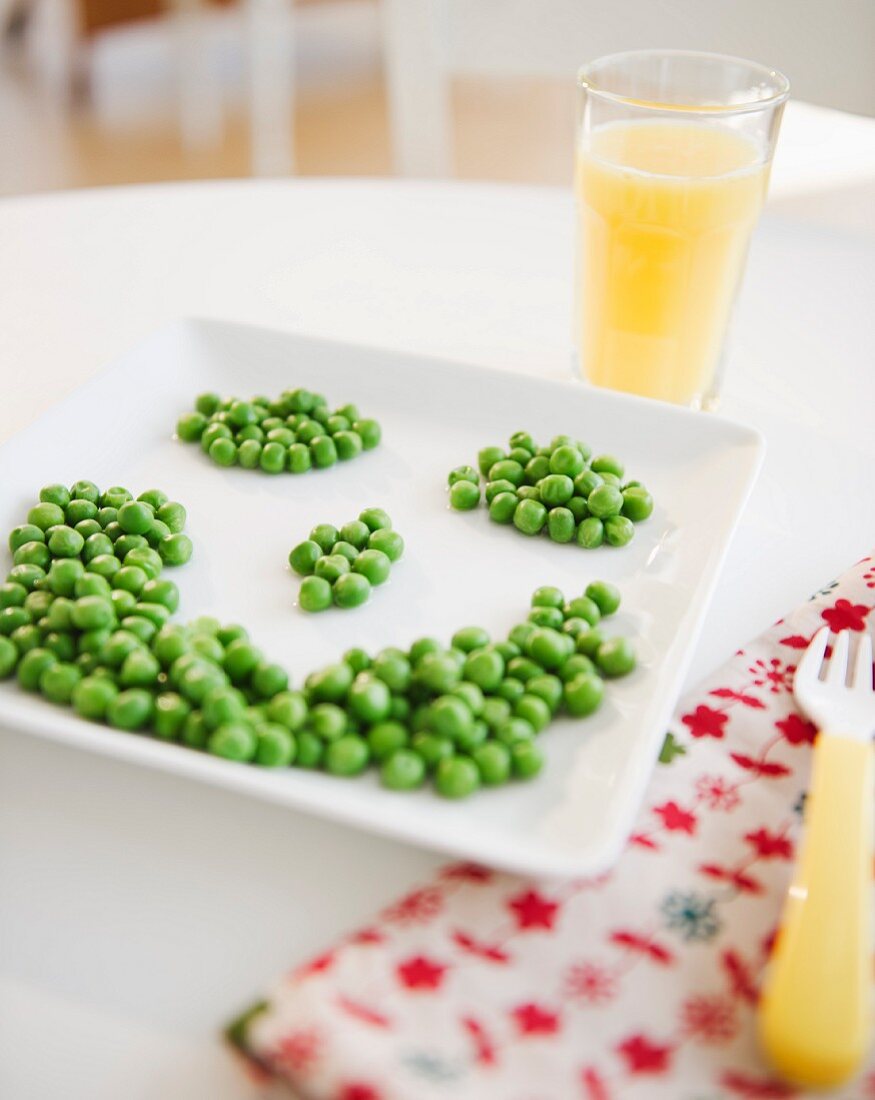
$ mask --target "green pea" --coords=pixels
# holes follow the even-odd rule
[[[578,524],[591,516],[585,499],[576,495],[568,501],[566,506],[574,518],[575,524]]]
[[[398,750],[406,747],[410,738],[405,727],[397,721],[385,720],[374,725],[368,730],[367,737],[368,747],[373,758],[378,761],[384,761]]]
[[[30,509],[27,516],[27,525],[36,527],[44,532],[51,527],[65,524],[65,517],[64,510],[56,504],[49,502],[43,502]]]
[[[13,565],[35,565],[44,570],[48,568],[53,556],[49,546],[45,542],[37,541],[32,541],[22,544],[16,549],[13,555]]]
[[[502,654],[506,660],[513,656],[515,656],[525,648],[529,639],[536,628],[536,626],[530,622],[527,622],[518,624],[512,628],[508,638],[509,642],[518,647],[518,653],[507,654]]]
[[[622,480],[624,473],[624,466],[614,457],[610,455],[601,455],[592,459],[591,466],[592,470],[601,474],[608,473]]]
[[[371,660],[369,655],[361,648],[355,647],[346,651],[343,656],[343,662],[356,674],[371,667]]]
[[[152,640],[151,645],[152,651],[164,668],[169,668],[176,660],[189,650],[189,645],[187,637],[183,629],[175,625],[167,625],[160,629]]]
[[[602,675],[613,678],[620,677],[628,674],[635,668],[636,660],[634,649],[629,639],[622,637],[615,637],[602,642],[595,654],[595,661]]]
[[[287,461],[287,448],[283,443],[276,441],[266,442],[260,449],[258,457],[258,465],[263,472],[274,475],[284,471]],[[252,460],[252,451],[250,447],[250,453],[247,457],[247,462]]]
[[[435,653],[425,656],[417,665],[414,676],[416,682],[436,694],[445,694],[455,687],[461,678],[460,668],[450,656]]]
[[[506,670],[508,675],[525,683],[531,678],[541,674],[543,670],[539,664],[527,657],[523,656],[517,656],[507,662]]]
[[[347,707],[354,716],[369,724],[380,722],[388,717],[391,706],[391,695],[388,686],[379,678],[368,673],[362,673],[357,676],[350,687],[347,697]]]
[[[293,732],[301,729],[308,715],[308,708],[305,699],[299,692],[289,691],[284,691],[276,694],[267,705],[267,716],[272,723],[278,724]]]
[[[536,629],[529,638],[526,647],[526,651],[532,660],[544,669],[551,670],[559,667],[568,658],[573,647],[572,639],[556,630],[548,627],[542,627]]]
[[[591,514],[598,518],[603,519],[620,514],[623,504],[623,496],[615,486],[604,484],[593,490],[587,500],[587,505]]]
[[[351,667],[345,662],[341,661],[326,667],[309,675],[306,681],[306,688],[312,701],[319,702],[340,702],[344,700],[352,684],[355,675]]]
[[[448,476],[448,485],[450,488],[457,483],[461,481],[468,481],[479,487],[479,474],[471,465],[462,465],[451,470]]]
[[[574,443],[558,445],[550,456],[549,463],[551,474],[567,475],[572,480],[584,470],[584,460],[580,452]]]
[[[565,507],[550,508],[547,518],[547,529],[549,537],[555,542],[562,544],[570,543],[574,538],[576,527],[575,518],[571,510]]]
[[[568,619],[576,618],[582,619],[591,626],[596,626],[601,618],[601,612],[598,603],[588,595],[583,595],[567,602],[564,607],[564,616]]]
[[[294,761],[296,753],[296,743],[293,734],[281,725],[267,723],[257,729],[257,744],[255,756],[255,764],[266,767],[286,767],[291,765]]]
[[[587,585],[585,592],[585,597],[595,604],[601,615],[606,616],[613,614],[619,609],[621,601],[621,595],[617,586],[609,582],[597,580]],[[591,625],[595,625],[600,620],[587,617]]]
[[[23,626],[27,626],[31,624],[31,617],[28,611],[23,607],[8,607],[0,611],[0,636],[10,636],[14,631]]]
[[[138,535],[129,535],[123,534],[114,541],[114,554],[122,561],[132,550],[140,550],[149,548],[148,541],[144,536]]]
[[[19,659],[19,649],[13,641],[6,637],[0,637],[0,679],[5,679],[11,676],[15,669]]]
[[[506,455],[504,451],[501,447],[493,446],[489,446],[480,450],[478,454],[478,465],[480,473],[483,477],[487,477],[491,468],[497,463],[505,459]]]
[[[497,523],[506,524],[513,522],[517,508],[520,503],[516,493],[502,492],[494,496],[489,506],[489,513],[490,519]]]
[[[476,509],[480,501],[480,490],[479,485],[467,480],[459,480],[452,484],[449,494],[449,501],[452,508],[464,511]]]
[[[86,520],[94,520],[98,513],[98,508],[96,504],[90,501],[82,499],[71,500],[65,509],[65,520],[67,525],[74,528],[77,524]]]
[[[323,555],[323,550],[320,544],[310,538],[294,546],[289,555],[289,565],[299,576],[309,576],[314,573],[315,565]]]
[[[537,446],[533,438],[529,433],[522,431],[517,431],[510,437],[509,444],[512,448],[522,448],[531,454],[535,453]]]
[[[233,444],[233,434],[230,428],[226,424],[214,421],[208,425],[201,435],[199,443],[202,451],[211,456],[213,444],[218,440],[226,440]]]
[[[101,532],[92,534],[85,539],[83,550],[83,557],[85,562],[89,563],[95,558],[104,555],[111,555],[114,553],[112,540],[105,533]]]
[[[325,751],[324,766],[329,773],[340,776],[348,777],[358,775],[366,768],[369,761],[369,752],[367,742],[360,736],[353,734],[347,734],[329,743]]]
[[[453,742],[448,739],[426,731],[416,732],[411,741],[411,749],[417,753],[422,759],[427,768],[432,769],[438,767],[440,762],[453,756],[455,752]]]
[[[222,398],[216,393],[210,392],[206,392],[197,396],[195,403],[196,410],[206,417],[212,416],[220,407],[222,403]]]
[[[100,524],[96,519],[84,519],[79,521],[75,525],[74,530],[78,532],[86,541],[91,536],[97,534],[103,535],[103,529]]]
[[[130,652],[124,660],[119,671],[119,683],[125,688],[142,687],[151,687],[156,684],[160,671],[160,664],[151,652],[143,648],[139,648]]]
[[[118,510],[118,522],[126,534],[145,535],[150,528],[154,518],[154,510],[150,505],[140,501],[127,501]]]
[[[495,693],[502,699],[512,704],[516,702],[525,692],[525,686],[521,681],[509,676],[503,679],[496,689]]]
[[[601,519],[594,516],[590,516],[582,521],[578,528],[577,537],[577,541],[580,546],[587,549],[597,548],[602,545],[604,538],[604,525]]]
[[[324,398],[319,396],[309,414],[312,419],[316,421],[325,429],[330,419],[331,415]]]
[[[177,586],[171,581],[155,579],[150,579],[144,586],[142,593],[143,600],[151,604],[161,605],[167,612],[172,614],[178,609],[179,601],[179,591]]]
[[[130,614],[122,618],[119,625],[124,629],[131,633],[135,634],[143,643],[148,644],[157,632],[157,628],[153,622],[145,617],[134,614]]]
[[[199,706],[208,694],[225,683],[225,674],[208,661],[196,659],[187,665],[179,678],[177,686],[181,694],[191,703]]]
[[[289,683],[288,673],[278,664],[267,662],[261,662],[256,666],[251,678],[252,687],[256,693],[265,698],[271,698],[277,694],[287,690]]]
[[[234,722],[221,726],[210,734],[206,747],[208,752],[222,758],[239,762],[247,762],[254,758],[257,748],[257,738],[251,727],[242,722]]]
[[[604,693],[604,684],[600,677],[593,674],[582,673],[566,683],[564,687],[564,700],[569,713],[576,717],[585,717],[596,711],[601,704]]]
[[[423,637],[415,641],[410,648],[408,656],[413,665],[417,665],[428,656],[441,653],[443,648],[441,644],[437,639],[430,637]]]
[[[189,442],[194,442],[198,440],[206,427],[207,421],[206,417],[198,411],[194,411],[181,416],[177,422],[176,431],[178,436],[182,441]]]
[[[59,659],[50,650],[43,647],[38,647],[30,650],[22,656],[18,664],[17,675],[20,686],[25,690],[35,692],[39,690],[39,681],[45,669],[56,663]]]
[[[498,742],[510,747],[517,743],[531,741],[535,735],[535,729],[527,719],[520,717],[512,717],[503,723],[494,731],[494,735]],[[514,701],[514,706],[520,701],[518,699]]]
[[[510,751],[512,769],[514,777],[520,779],[534,778],[543,768],[543,755],[537,746],[529,742],[520,742],[511,746]]]
[[[371,585],[366,577],[358,573],[351,572],[337,579],[333,587],[332,594],[334,602],[339,608],[348,609],[358,607],[368,600],[371,590]]]
[[[515,716],[527,720],[537,734],[549,724],[552,716],[551,706],[542,698],[528,689],[528,682],[526,693],[519,698],[514,705],[513,712]],[[541,677],[529,677],[530,681]]]
[[[379,550],[373,549],[364,549],[352,564],[352,569],[366,578],[372,586],[378,586],[384,583],[389,577],[392,563],[388,556]]]
[[[32,541],[43,542],[47,541],[43,529],[31,523],[27,523],[13,528],[9,536],[8,543],[10,550],[13,554],[21,546]]]
[[[185,724],[191,713],[191,708],[189,704],[182,696],[175,692],[162,692],[155,697],[152,721],[152,728],[156,737],[162,740],[175,741],[181,736]]]
[[[83,677],[80,671],[74,664],[63,661],[59,661],[46,667],[39,677],[39,691],[48,700],[57,704],[65,705],[70,703],[74,689]]]
[[[462,672],[466,680],[477,685],[483,691],[490,692],[495,691],[504,677],[505,669],[505,662],[499,653],[490,649],[483,649],[468,655]]]
[[[397,694],[405,692],[409,686],[412,672],[409,660],[401,652],[391,652],[387,651],[377,655],[372,666],[373,673],[386,684],[390,691]]]
[[[314,613],[322,611],[331,606],[333,595],[332,585],[324,577],[308,576],[302,581],[299,591],[299,605],[303,611]]]
[[[321,424],[314,420],[307,419],[302,421],[296,429],[296,435],[299,443],[308,445],[315,439],[323,435],[323,429]]]
[[[540,493],[537,486],[523,485],[516,492],[519,500],[529,500],[540,501]]]
[[[234,683],[241,683],[247,679],[262,659],[260,651],[248,642],[241,640],[236,640],[227,647],[222,662],[223,669]]]
[[[349,572],[351,567],[348,559],[342,555],[322,555],[316,562],[314,568],[314,575],[326,580],[331,584],[344,574]]]
[[[299,474],[307,472],[312,466],[309,448],[303,442],[297,442],[288,447],[287,460],[287,465],[292,474]]]
[[[325,741],[337,740],[347,732],[348,724],[347,716],[343,709],[334,703],[323,702],[318,704],[311,709],[308,721],[309,727],[313,733]]]
[[[138,597],[149,579],[143,569],[135,565],[125,565],[120,568],[111,579],[113,589],[121,589],[129,592]]]
[[[0,609],[11,607],[16,607],[25,606],[29,594],[26,588],[22,585],[15,582],[6,582],[0,586]]]
[[[513,447],[508,451],[507,458],[517,462],[525,468],[532,459],[532,454],[524,448],[518,447]]]
[[[634,536],[634,526],[631,520],[624,516],[614,515],[604,521],[604,531],[605,539],[611,546],[620,547],[628,544]]]
[[[71,609],[71,617],[73,624],[77,629],[89,631],[108,628],[114,624],[116,617],[115,612],[109,599],[99,595],[86,595],[76,600]]]
[[[527,461],[524,468],[525,480],[529,485],[536,485],[549,476],[550,472],[549,457],[541,455],[536,455]]]
[[[538,488],[542,502],[550,507],[564,505],[574,494],[574,484],[571,478],[563,474],[552,473],[538,481]]]
[[[488,475],[488,480],[493,482],[500,480],[505,480],[517,487],[521,486],[525,479],[524,467],[519,463],[510,459],[502,459],[494,464],[489,470]]]
[[[478,717],[482,712],[485,700],[482,689],[476,684],[470,681],[462,681],[453,688],[450,694],[462,700],[474,716]]]
[[[304,729],[296,735],[296,755],[295,762],[298,767],[306,769],[315,769],[320,767],[324,756],[325,744],[316,735]]]
[[[129,490],[121,486],[111,486],[101,494],[98,504],[102,507],[111,507],[117,511],[125,502],[133,499],[132,495]]]
[[[193,547],[191,539],[183,533],[174,533],[161,540],[158,546],[158,553],[164,563],[170,566],[179,566],[189,561],[192,555]]]
[[[368,541],[368,548],[383,553],[393,563],[401,558],[404,548],[404,539],[395,531],[384,528],[371,531]]]
[[[319,548],[322,554],[330,554],[339,537],[337,529],[332,524],[319,524],[312,529],[308,537],[308,541],[315,543]]]
[[[209,732],[204,724],[201,712],[197,710],[192,710],[185,719],[181,731],[180,739],[187,747],[195,749],[205,749],[209,736]]]
[[[474,748],[471,755],[478,771],[481,783],[485,786],[499,786],[508,781],[511,771],[511,753],[507,746],[498,741],[488,741]]]
[[[77,480],[70,488],[70,495],[73,500],[86,500],[92,503],[97,504],[100,498],[100,493],[98,487],[94,482],[87,480]]]
[[[112,633],[102,649],[102,660],[108,666],[114,668],[121,667],[126,657],[132,652],[141,648],[143,644],[138,637],[131,632],[121,629]]]
[[[328,419],[325,426],[327,427],[329,433],[333,436],[338,433],[350,429],[351,423],[347,418],[334,412]]]
[[[452,638],[452,646],[467,654],[474,650],[481,649],[490,643],[490,636],[485,629],[475,626],[458,629]]]
[[[187,517],[187,513],[185,507],[181,504],[175,501],[166,500],[158,509],[156,513],[158,520],[165,524],[173,534],[180,533],[184,528]]]
[[[117,524],[117,508],[105,506],[99,510],[96,518],[101,529],[105,532],[109,525],[115,523],[120,529],[120,525]]]
[[[443,797],[450,799],[460,799],[468,796],[478,789],[480,785],[480,775],[476,764],[472,758],[466,755],[457,755],[443,759],[439,762],[435,771],[435,790]]]
[[[226,723],[239,721],[244,718],[246,707],[246,700],[240,691],[232,687],[222,686],[212,690],[204,697],[201,708],[205,723],[208,729],[213,730]]]
[[[381,439],[381,428],[377,421],[372,419],[358,419],[353,422],[353,428],[361,438],[363,447],[367,451],[373,449],[378,445]]]
[[[313,464],[318,468],[326,468],[334,465],[338,458],[337,448],[333,439],[327,435],[318,435],[310,442],[310,450]]]
[[[249,635],[245,628],[238,624],[231,623],[220,626],[215,632],[216,638],[223,647],[229,646],[232,642],[240,640],[245,641],[249,641]],[[175,589],[176,586],[169,582],[154,582],[158,584],[166,584]]]
[[[398,722],[407,723],[411,715],[411,707],[409,702],[405,697],[398,695],[393,695],[390,712],[390,719]]]
[[[491,504],[494,498],[501,493],[507,493],[516,494],[517,490],[513,483],[504,479],[487,482],[484,491],[484,495],[487,505]]]
[[[420,787],[424,781],[426,770],[426,765],[421,755],[410,749],[399,747],[384,759],[380,769],[380,776],[382,784],[389,789],[398,790],[410,790]]]
[[[171,535],[170,528],[164,523],[156,518],[153,522],[152,526],[146,536],[149,546],[154,549],[162,539]]]
[[[551,713],[556,711],[563,698],[563,683],[560,678],[551,674],[543,673],[528,680],[526,684],[526,694],[530,696],[536,696],[546,704]],[[522,717],[532,720],[529,714],[516,712]]]
[[[368,544],[370,538],[371,532],[370,528],[362,520],[358,519],[344,524],[340,529],[338,536],[340,540],[354,547],[358,551],[362,551]]]
[[[48,485],[42,488],[39,493],[39,498],[40,502],[55,504],[61,508],[66,508],[70,501],[70,493],[66,486],[57,483]]]
[[[576,652],[565,662],[559,671],[559,675],[564,683],[569,682],[582,674],[596,674],[596,668],[592,659],[583,654]]]
[[[114,554],[107,553],[98,555],[88,561],[88,573],[101,576],[110,580],[119,572],[122,567],[121,563]]]
[[[350,430],[342,430],[337,432],[332,436],[336,449],[338,459],[342,461],[347,461],[353,459],[363,452],[363,443],[361,438],[357,432]]]
[[[535,626],[550,627],[558,630],[562,628],[563,624],[563,619],[562,612],[553,607],[533,607],[527,616],[527,620]]]
[[[466,734],[473,726],[474,718],[469,708],[462,699],[449,695],[443,695],[434,701],[429,708],[428,717],[428,727],[439,736],[447,737],[454,741]]]
[[[523,535],[534,536],[541,531],[546,521],[547,513],[546,509],[540,502],[533,500],[523,500],[518,503],[513,515],[513,524]]]

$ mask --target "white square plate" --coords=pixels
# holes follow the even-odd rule
[[[156,485],[187,506],[195,552],[189,565],[169,572],[183,594],[178,619],[207,613],[246,625],[259,647],[290,670],[295,683],[354,644],[373,652],[429,634],[447,640],[456,628],[476,622],[500,638],[526,617],[533,588],[549,583],[577,596],[593,578],[618,582],[624,602],[609,628],[636,637],[640,664],[633,675],[609,685],[605,706],[590,720],[557,720],[540,737],[548,763],[537,780],[482,792],[462,803],[443,801],[429,789],[403,794],[381,789],[372,774],[352,781],[294,769],[277,772],[236,764],[170,744],[88,723],[19,690],[13,681],[0,687],[0,722],[39,735],[201,780],[521,873],[566,876],[600,872],[620,853],[658,752],[728,543],[762,460],[763,442],[753,430],[710,416],[613,393],[454,363],[216,322],[185,321],[160,331],[0,449],[0,516],[3,532],[22,521],[44,483],[85,478],[139,492]],[[485,510],[456,514],[447,508],[446,474],[455,464],[474,463],[480,446],[505,442],[519,428],[544,441],[566,432],[618,457],[654,494],[657,508],[627,548],[589,551],[526,537],[490,522]],[[350,463],[299,477],[218,468],[195,447],[172,439],[175,422],[200,391],[274,394],[296,385],[322,390],[333,406],[352,401],[383,424],[383,445]],[[405,555],[365,608],[308,616],[296,607],[297,580],[287,569],[287,552],[318,522],[342,523],[370,504],[385,507],[406,540]]]

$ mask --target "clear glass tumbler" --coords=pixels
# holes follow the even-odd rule
[[[783,107],[790,90],[785,76],[758,64],[726,56],[680,51],[636,51],[608,56],[584,66],[579,75],[579,118],[576,153],[576,186],[578,213],[576,304],[576,344],[580,372],[590,383],[702,409],[715,408],[721,379],[727,331],[745,264],[750,237],[764,200]]]

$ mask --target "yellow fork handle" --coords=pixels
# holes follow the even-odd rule
[[[805,811],[806,826],[801,853],[785,907],[774,953],[768,969],[760,1007],[759,1026],[761,1042],[773,1066],[790,1081],[809,1087],[827,1087],[843,1083],[859,1069],[868,1047],[871,1029],[873,768],[873,745],[823,732],[814,749],[812,784]]]

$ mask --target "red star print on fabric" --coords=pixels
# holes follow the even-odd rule
[[[586,1100],[610,1100],[610,1095],[607,1086],[601,1076],[595,1068],[591,1067],[586,1067],[581,1072],[581,1082]]]
[[[527,1003],[518,1006],[512,1010],[510,1014],[514,1019],[520,1034],[530,1036],[555,1034],[560,1028],[560,1019],[559,1014],[534,1003]]]
[[[766,828],[761,828],[745,834],[744,839],[753,846],[759,858],[768,859],[772,858],[783,859],[791,859],[793,852],[793,844],[785,834],[771,833]]]
[[[757,1078],[739,1071],[728,1071],[721,1077],[721,1084],[735,1095],[751,1100],[783,1100],[795,1096],[795,1089],[774,1079],[766,1078]]]
[[[751,968],[734,949],[727,949],[719,958],[728,976],[732,995],[750,1004],[755,1004],[758,998],[758,992]]]
[[[443,894],[441,890],[435,887],[427,887],[413,891],[386,909],[383,913],[383,918],[387,921],[403,925],[419,923],[426,923],[438,915],[443,907]]]
[[[661,817],[665,828],[671,831],[681,831],[691,836],[695,834],[697,821],[696,815],[683,809],[675,801],[668,801],[662,805],[654,808],[654,813]]]
[[[508,907],[512,912],[520,930],[540,929],[552,930],[560,907],[558,903],[547,898],[535,890],[526,890],[512,897],[507,903]]]
[[[429,959],[421,955],[416,955],[397,965],[396,972],[401,983],[407,988],[413,990],[435,990],[440,987],[447,969],[445,965]]]
[[[681,1007],[681,1028],[685,1034],[705,1044],[722,1044],[732,1039],[737,1032],[738,1025],[735,1006],[727,997],[699,995],[687,999]]]
[[[631,1074],[659,1074],[667,1072],[670,1067],[673,1050],[672,1046],[655,1043],[642,1034],[635,1034],[617,1046],[617,1050],[623,1059],[627,1070]]]
[[[822,617],[829,627],[835,633],[846,629],[861,632],[865,629],[865,620],[871,609],[863,604],[853,604],[848,600],[843,598],[836,601],[834,607],[822,610]]]
[[[299,1073],[305,1071],[318,1060],[323,1044],[322,1035],[314,1028],[307,1028],[291,1032],[281,1037],[269,1056],[270,1063]]]
[[[775,726],[781,733],[785,741],[792,745],[813,743],[817,733],[816,725],[793,713],[784,718],[775,722]]]
[[[720,711],[703,704],[699,704],[694,711],[682,716],[682,722],[690,729],[691,735],[695,738],[710,737],[721,740],[724,736],[724,728],[728,720],[728,715]]]
[[[352,1082],[341,1086],[338,1096],[338,1100],[381,1100],[381,1094],[372,1086],[366,1083]]]

